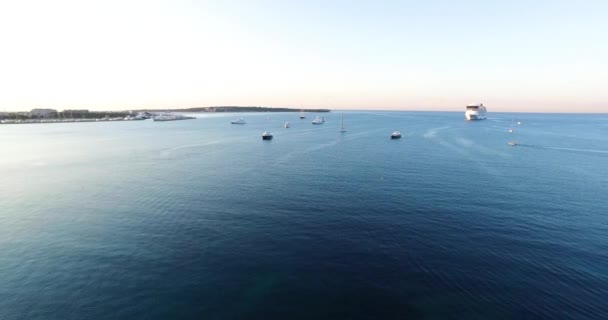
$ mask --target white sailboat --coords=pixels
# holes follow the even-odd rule
[[[300,112],[299,118],[301,119],[305,119],[306,117],[305,113],[304,113],[302,109]]]
[[[515,132],[513,122],[513,120],[512,119],[511,125],[508,131],[509,137],[509,139],[507,143],[510,146],[514,146],[518,145],[518,143],[515,139]],[[522,123],[521,122],[517,122],[518,125]]]
[[[347,132],[347,131],[344,126],[343,117],[343,112],[341,115],[341,127],[340,132],[342,133]]]

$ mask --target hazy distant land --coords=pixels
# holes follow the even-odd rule
[[[248,106],[214,106],[212,107],[182,108],[172,109],[146,109],[115,111],[99,111],[84,109],[65,109],[61,111],[54,109],[33,109],[29,111],[5,112],[0,112],[0,124],[29,123],[46,123],[69,122],[110,121],[141,120],[150,118],[162,113],[171,112],[196,112],[200,113],[223,112],[300,112],[298,111],[319,113],[324,112],[330,112],[330,109],[300,109],[281,107],[276,108],[272,107]]]
[[[313,112],[317,113],[322,112],[330,112],[330,109],[299,109],[283,107],[272,107],[250,106],[213,106],[209,107],[186,108],[180,109],[145,109],[137,110],[135,111],[150,112],[217,112],[297,112],[301,111],[306,112]]]

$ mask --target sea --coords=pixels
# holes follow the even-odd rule
[[[608,114],[489,113],[488,120],[465,122],[463,112],[334,112],[322,114],[328,120],[323,125],[312,125],[313,112],[300,120],[297,113],[196,114],[198,119],[168,122],[141,121],[0,125],[0,319],[562,319],[608,319]],[[263,131],[271,131],[275,138],[266,142],[260,138]],[[246,125],[230,125],[230,120],[243,116]],[[401,140],[388,138],[395,129],[402,133]],[[341,113],[347,133],[339,133]]]

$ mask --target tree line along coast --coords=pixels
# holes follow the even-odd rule
[[[35,123],[54,123],[77,122],[112,121],[121,121],[142,120],[149,119],[162,114],[171,113],[196,113],[219,112],[326,112],[330,112],[330,109],[300,109],[280,107],[238,106],[215,106],[213,107],[185,108],[177,109],[144,109],[124,111],[97,111],[85,109],[67,109],[60,111],[48,108],[37,108],[30,111],[0,112],[0,124]]]

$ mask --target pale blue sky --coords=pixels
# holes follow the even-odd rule
[[[483,102],[493,111],[553,111],[608,112],[608,43],[605,39],[608,32],[608,1],[328,1],[60,1],[0,1],[0,110],[30,109],[36,107],[110,109],[185,107],[216,105],[259,105],[333,108],[338,109],[461,110],[469,102]]]

